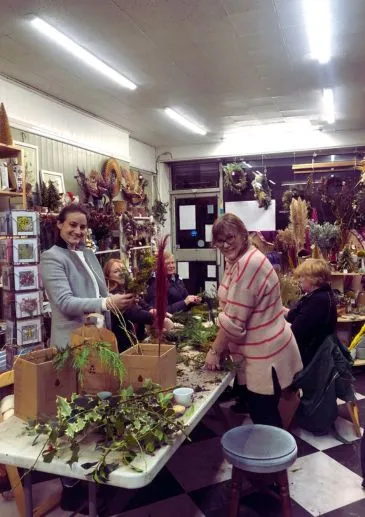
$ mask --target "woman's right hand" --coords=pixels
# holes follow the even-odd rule
[[[201,298],[198,296],[192,295],[188,295],[185,299],[184,301],[187,306],[191,304],[197,304],[201,303]]]
[[[122,311],[129,309],[135,302],[135,296],[132,294],[115,294],[108,297],[107,301],[107,305],[111,306],[112,309],[113,305],[115,307]]]
[[[207,355],[205,359],[205,368],[208,370],[214,371],[216,370],[220,370],[221,367],[220,362],[221,364],[221,354],[220,354],[216,352],[212,349],[210,349],[207,354]]]

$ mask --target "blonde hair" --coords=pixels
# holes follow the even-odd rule
[[[325,260],[321,259],[316,259],[310,258],[303,261],[294,271],[294,275],[297,277],[305,277],[311,282],[313,286],[319,287],[325,284],[330,282],[331,276],[331,272],[330,268],[328,264]]]
[[[174,261],[175,263],[175,259],[173,254],[169,251],[164,251],[164,257],[165,261]]]
[[[215,220],[212,229],[212,246],[215,246],[217,241],[220,236],[225,234],[231,228],[237,235],[241,235],[244,240],[244,247],[248,248],[249,238],[247,229],[245,225],[241,219],[232,213],[228,213]]]

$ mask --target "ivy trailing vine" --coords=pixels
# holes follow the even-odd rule
[[[169,204],[168,202],[163,202],[157,199],[156,199],[151,209],[152,214],[157,224],[163,227],[167,219],[167,208]]]
[[[91,475],[94,481],[101,483],[107,481],[110,473],[121,465],[127,465],[138,471],[143,470],[132,463],[139,454],[151,455],[161,446],[171,443],[173,436],[180,431],[186,434],[184,421],[178,419],[172,405],[173,393],[147,380],[139,393],[134,393],[131,387],[122,390],[120,395],[104,399],[97,397],[73,395],[70,402],[59,396],[57,400],[57,416],[54,422],[29,422],[26,426],[27,434],[34,435],[33,446],[41,435],[46,436],[46,443],[41,454],[44,462],[51,463],[54,458],[66,451],[70,450],[71,454],[67,462],[71,467],[73,463],[79,461],[80,453],[80,442],[89,434],[96,431],[104,435],[95,448],[100,453],[95,461],[81,464],[87,475]],[[192,405],[184,417],[185,419],[195,410]]]

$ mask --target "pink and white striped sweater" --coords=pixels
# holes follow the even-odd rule
[[[272,367],[275,368],[282,390],[291,384],[294,375],[303,368],[299,350],[289,324],[284,317],[278,277],[270,262],[257,248],[250,246],[245,254],[232,264],[227,264],[226,270],[218,291],[218,295],[222,311],[218,316],[219,325],[229,340],[227,344],[234,361],[242,360],[242,364],[238,372],[238,379],[240,384],[246,384],[251,391],[262,394],[273,394]]]

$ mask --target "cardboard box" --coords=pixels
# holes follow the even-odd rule
[[[160,348],[160,356],[158,356],[158,344],[140,344],[130,348],[122,353],[121,356],[126,369],[126,374],[123,382],[123,386],[131,386],[135,389],[142,387],[143,383],[146,379],[150,379],[154,382],[158,384],[163,388],[168,388],[176,386],[176,345],[162,344]]]
[[[27,355],[18,356],[14,363],[14,394],[15,402],[14,415],[24,420],[33,419],[49,418],[56,415],[56,400],[57,396],[68,398],[77,391],[76,372],[70,364],[58,371],[53,364],[53,359],[56,354],[56,349],[51,348],[33,352]]]

